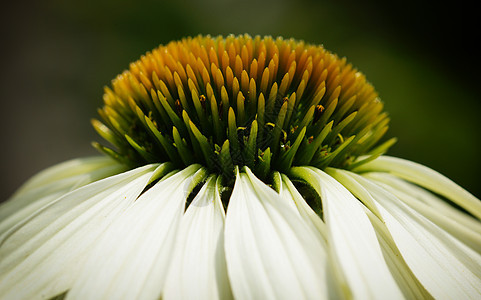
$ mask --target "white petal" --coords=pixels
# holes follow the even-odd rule
[[[177,242],[167,279],[163,299],[228,299],[232,298],[227,273],[224,251],[224,221],[225,215],[220,196],[219,184],[216,185],[216,178],[214,176],[209,178],[192,202],[183,217],[177,238]]]
[[[184,211],[185,201],[190,191],[185,188],[190,185],[194,173],[198,170],[200,166],[190,166],[182,171],[161,180],[144,193],[120,216],[109,226],[102,239],[97,243],[87,259],[77,280],[67,295],[67,299],[158,299],[161,293],[170,261],[179,223]]]
[[[398,285],[402,291],[406,299],[431,299],[432,297],[417,279],[403,258],[385,225],[379,218],[366,208],[366,213],[369,217],[376,231],[377,236],[380,243],[383,254],[390,270]]]
[[[346,171],[329,168],[326,171],[347,188],[359,199],[367,206],[364,209],[375,229],[377,237],[387,264],[393,276],[407,299],[427,299],[432,297],[419,282],[412,272],[400,253],[387,228],[381,214],[376,206],[375,201],[370,194],[360,183],[355,180]]]
[[[397,190],[407,193],[418,200],[430,206],[432,211],[436,211],[450,219],[452,219],[461,224],[471,229],[481,235],[481,222],[477,219],[446,202],[446,200],[439,197],[423,188],[408,182],[392,174],[380,172],[369,172],[361,174],[365,177],[371,178],[378,182],[382,182]]]
[[[295,204],[297,210],[301,216],[307,223],[310,226],[314,229],[314,231],[319,233],[321,241],[324,245],[327,238],[327,229],[325,224],[316,212],[310,207],[291,181],[286,175],[282,174],[282,189],[280,195],[284,198]]]
[[[337,268],[340,273],[338,279],[343,287],[344,296],[349,298],[349,289],[353,298],[366,299],[380,298],[389,299],[403,298],[402,294],[388,268],[385,261],[373,227],[364,211],[361,203],[343,186],[337,181],[319,169],[307,167],[297,167],[292,169],[294,175],[303,178],[317,190],[322,200],[324,216],[328,231],[328,240],[335,270]]]
[[[363,165],[356,169],[356,172],[373,171],[380,171],[392,173],[399,177],[417,184],[444,196],[465,209],[479,219],[481,219],[481,201],[452,181],[448,178],[437,172],[425,166],[406,160],[398,158],[386,156],[381,156],[376,159]]]
[[[396,245],[414,274],[434,298],[465,299],[479,299],[481,295],[481,257],[474,252],[406,205],[392,194],[361,176],[350,173],[349,175],[362,185],[371,195]]]
[[[406,182],[392,175],[384,173],[368,173],[363,176],[374,180],[385,189],[393,194],[413,209],[473,249],[481,254],[481,222],[447,204],[432,194],[412,184]],[[425,199],[428,203],[421,201]],[[433,203],[435,207],[428,204]]]
[[[0,255],[2,259],[0,263],[0,298],[8,299],[12,297],[22,299],[49,298],[70,288],[84,258],[88,253],[91,246],[112,220],[136,198],[147,184],[156,166],[147,166],[93,183],[72,192],[40,210],[8,233],[0,248]]]
[[[323,299],[327,297],[326,258],[325,250],[314,232],[307,226],[298,213],[294,212],[280,197],[277,193],[258,179],[246,168],[246,173],[238,173],[234,187],[227,210],[225,236],[225,245],[228,273],[235,298],[242,299]]]
[[[37,210],[69,192],[80,187],[98,180],[121,172],[125,168],[111,159],[100,158],[77,159],[50,168],[42,172],[35,176],[16,192],[14,196],[0,205],[0,235],[22,220],[26,218]]]
[[[125,170],[125,166],[123,166],[111,158],[106,156],[93,156],[95,157],[78,158],[63,162],[43,170],[31,178],[17,190],[14,196],[18,196],[27,191],[55,183],[59,180],[66,178],[70,178],[79,175],[87,174],[103,168],[115,168]]]

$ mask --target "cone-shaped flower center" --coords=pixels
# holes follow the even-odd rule
[[[248,166],[260,178],[265,178],[273,170],[285,172],[292,166],[311,165],[322,169],[328,166],[343,168],[363,163],[356,158],[370,153],[371,157],[379,155],[391,145],[391,140],[377,147],[378,142],[386,131],[389,120],[374,89],[361,74],[343,59],[319,46],[305,44],[301,41],[246,36],[213,38],[200,36],[170,43],[153,50],[130,65],[130,69],[113,80],[111,89],[105,87],[104,106],[99,112],[103,122],[94,120],[93,125],[100,135],[114,145],[115,150],[96,144],[94,146],[131,167],[147,163],[171,161],[180,168],[196,162],[228,178],[234,176],[234,166]]]

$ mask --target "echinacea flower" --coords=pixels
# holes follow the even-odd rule
[[[47,169],[31,179],[0,208],[0,299],[324,299],[328,298],[355,299],[481,299],[481,201],[442,175],[417,163],[383,155],[395,140],[382,140],[390,122],[378,95],[362,74],[342,59],[321,47],[294,40],[244,35],[212,38],[200,36],[170,43],[144,55],[105,89],[103,108],[99,110],[100,119],[92,122],[95,129],[111,146],[93,144],[107,156],[76,159]]]

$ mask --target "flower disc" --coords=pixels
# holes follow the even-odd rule
[[[169,43],[149,52],[113,80],[111,88],[105,87],[104,107],[98,111],[103,121],[93,120],[93,125],[100,135],[114,145],[114,150],[95,143],[96,147],[129,166],[138,166],[146,163],[171,161],[180,168],[197,162],[214,172],[232,179],[235,166],[248,166],[259,178],[265,178],[273,170],[285,172],[292,166],[310,165],[323,169],[328,166],[349,168],[378,156],[392,144],[392,140],[375,147],[386,131],[389,120],[374,89],[361,74],[343,59],[321,47],[290,39],[242,36],[221,37],[199,36]],[[371,155],[361,160],[356,160],[360,155]]]

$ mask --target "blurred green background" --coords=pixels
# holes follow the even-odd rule
[[[323,45],[330,50],[344,56],[374,84],[391,116],[390,135],[400,138],[389,154],[416,161],[438,170],[480,197],[481,189],[477,172],[481,164],[480,126],[479,63],[479,47],[475,44],[479,34],[474,8],[460,2],[450,5],[409,0],[400,2],[354,1],[222,1],[218,0],[202,1],[79,1],[48,0],[4,3],[1,14],[1,48],[2,65],[0,94],[1,108],[1,180],[0,199],[5,199],[28,178],[45,167],[75,157],[97,154],[89,142],[99,139],[89,123],[102,101],[103,86],[145,52],[175,39],[200,34],[222,35],[243,33],[289,37]]]

